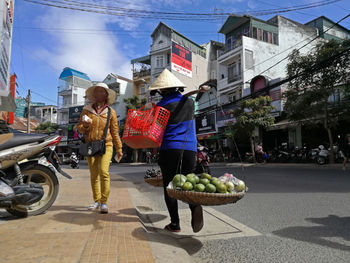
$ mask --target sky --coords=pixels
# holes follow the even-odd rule
[[[70,67],[85,73],[94,81],[102,81],[110,72],[132,79],[130,60],[150,54],[151,34],[161,21],[200,45],[212,40],[224,42],[224,35],[217,33],[224,22],[225,18],[213,21],[169,20],[166,16],[160,19],[155,15],[151,18],[133,18],[64,9],[40,5],[22,0],[15,0],[13,33],[10,68],[10,73],[16,73],[18,86],[16,95],[26,96],[29,88],[32,92],[32,101],[56,105],[57,101],[57,94],[58,78],[64,67]],[[175,0],[100,0],[75,0],[76,2],[159,12],[212,13],[245,13],[318,2],[322,0],[291,0],[287,1],[273,0]],[[350,0],[343,0],[324,6],[279,14],[300,23],[305,23],[320,16],[325,16],[336,22],[350,13]],[[339,23],[350,30],[350,18]],[[261,16],[255,16],[266,21],[276,14]],[[61,3],[65,0],[56,0]]]

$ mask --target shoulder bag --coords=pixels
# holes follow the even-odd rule
[[[104,155],[106,151],[106,147],[105,142],[106,144],[106,138],[109,125],[111,111],[109,107],[108,108],[107,121],[104,132],[104,136],[102,140],[99,140],[86,143],[85,142],[80,145],[79,149],[79,153],[84,156],[88,157],[95,156],[100,156]]]

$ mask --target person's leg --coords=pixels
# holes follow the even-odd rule
[[[99,179],[99,168],[98,170],[99,164],[99,157],[86,157],[87,160],[90,172],[91,188],[92,188],[93,198],[95,203],[101,203],[101,193]],[[90,207],[93,209],[96,209],[94,208]]]
[[[189,208],[191,209],[191,217],[192,215],[191,224],[192,228],[194,232],[199,232],[202,228],[204,224],[203,219],[203,211],[201,205],[197,205],[189,204]],[[192,172],[196,162],[195,157],[196,153],[192,151],[184,151],[182,162],[182,166],[181,173],[185,174],[185,175]]]
[[[113,147],[111,146],[106,146],[106,150],[105,154],[101,157],[99,171],[100,176],[101,194],[101,204],[106,204],[109,196],[110,190],[110,177],[109,173],[110,161],[112,157],[113,151]]]
[[[160,151],[159,158],[159,165],[161,169],[163,180],[163,184],[164,196],[166,204],[171,220],[171,224],[174,231],[175,230],[180,230],[180,224],[178,212],[178,205],[177,200],[169,196],[166,190],[167,185],[170,183],[177,172],[177,168],[180,160],[181,152],[180,150],[164,150]]]

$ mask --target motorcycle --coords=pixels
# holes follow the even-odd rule
[[[58,135],[19,134],[16,132],[11,139],[0,145],[0,207],[6,209],[9,213],[18,217],[26,217],[43,213],[50,208],[56,199],[59,191],[59,186],[58,175],[60,174],[71,180],[73,178],[63,171],[60,166],[60,161],[55,151],[56,146],[58,145],[62,137]]]
[[[210,159],[210,158],[206,152],[203,150],[206,149],[202,146],[201,146],[196,149],[198,149],[196,159],[196,165],[194,173],[198,174],[203,173],[211,173],[209,165]]]
[[[80,163],[78,156],[74,153],[76,152],[73,152],[70,157],[71,162],[71,166],[73,169],[77,168],[75,169],[79,169],[79,161]]]
[[[328,162],[329,162],[330,148],[326,149],[323,145],[318,146],[318,150],[316,158],[316,162],[320,165],[322,165]],[[334,157],[334,161],[337,163],[339,163],[343,162],[344,158],[343,157],[343,153],[342,153],[337,145],[334,145],[333,148]]]

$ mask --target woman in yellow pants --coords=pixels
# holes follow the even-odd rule
[[[116,159],[119,160],[123,157],[122,148],[122,144],[119,135],[119,130],[116,112],[109,106],[116,100],[116,93],[112,90],[104,83],[99,83],[86,90],[86,97],[91,103],[84,107],[77,127],[80,133],[84,134],[85,140],[87,142],[95,141],[103,139],[105,127],[107,123],[108,109],[109,107],[111,113],[106,138],[106,153],[102,156],[87,157],[88,165],[89,166],[94,203],[87,209],[91,210],[99,210],[103,213],[108,213],[107,202],[110,190],[110,184],[109,167],[113,152],[113,143],[116,149]]]

